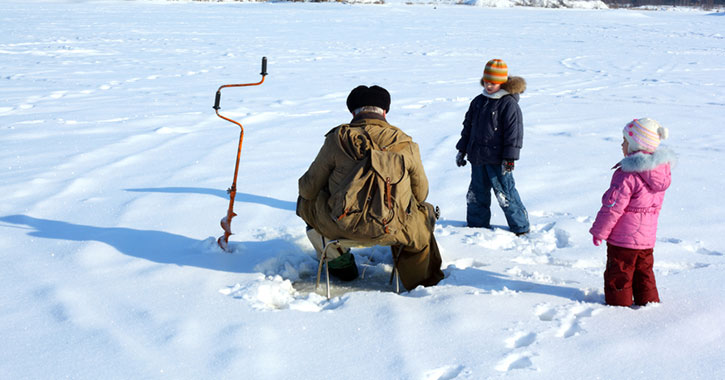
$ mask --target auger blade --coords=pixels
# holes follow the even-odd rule
[[[231,231],[231,221],[233,217],[238,215],[231,211],[229,214],[221,219],[220,224],[224,231],[224,235],[219,237],[217,241],[219,246],[224,250],[230,252],[228,248],[228,238],[233,234]]]

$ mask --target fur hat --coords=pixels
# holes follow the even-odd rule
[[[492,59],[486,63],[483,77],[482,81],[488,82],[496,84],[501,84],[505,83],[508,79],[508,68],[506,64],[503,60],[499,59]]]
[[[635,119],[624,127],[623,134],[629,145],[628,153],[639,151],[643,151],[652,152],[656,151],[661,141],[667,138],[669,133],[667,128],[661,126],[656,120],[648,118]]]
[[[368,106],[372,106],[379,107],[389,113],[389,111],[391,100],[389,92],[380,86],[374,85],[370,87],[361,85],[352,90],[349,95],[346,103],[349,111],[352,112],[361,107]]]

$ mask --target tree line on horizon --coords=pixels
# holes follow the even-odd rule
[[[694,7],[706,9],[712,9],[716,7],[725,6],[725,0],[601,0],[606,4],[611,7],[627,8],[628,7],[653,6],[671,6]]]

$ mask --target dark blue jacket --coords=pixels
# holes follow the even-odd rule
[[[497,99],[487,97],[482,94],[473,99],[465,116],[461,138],[455,147],[460,151],[466,153],[469,162],[474,165],[493,164],[500,164],[503,159],[510,159],[517,160],[523,143],[523,121],[521,109],[518,105],[519,93],[514,92]],[[509,82],[513,79],[519,77],[512,77]]]

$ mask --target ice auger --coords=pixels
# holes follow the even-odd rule
[[[255,83],[235,84],[228,84],[220,86],[216,93],[214,108],[217,115],[221,118],[239,126],[241,130],[240,134],[233,180],[231,187],[226,190],[229,195],[229,205],[227,213],[221,220],[220,224],[224,231],[224,235],[219,237],[217,241],[219,246],[224,250],[228,252],[228,239],[231,234],[231,222],[233,217],[237,215],[233,210],[236,193],[236,184],[239,167],[239,163],[244,133],[244,129],[241,123],[219,114],[221,95],[221,90],[230,87],[241,87],[261,85],[264,81],[267,71],[267,58],[263,56],[261,72],[262,77],[260,81]]]

